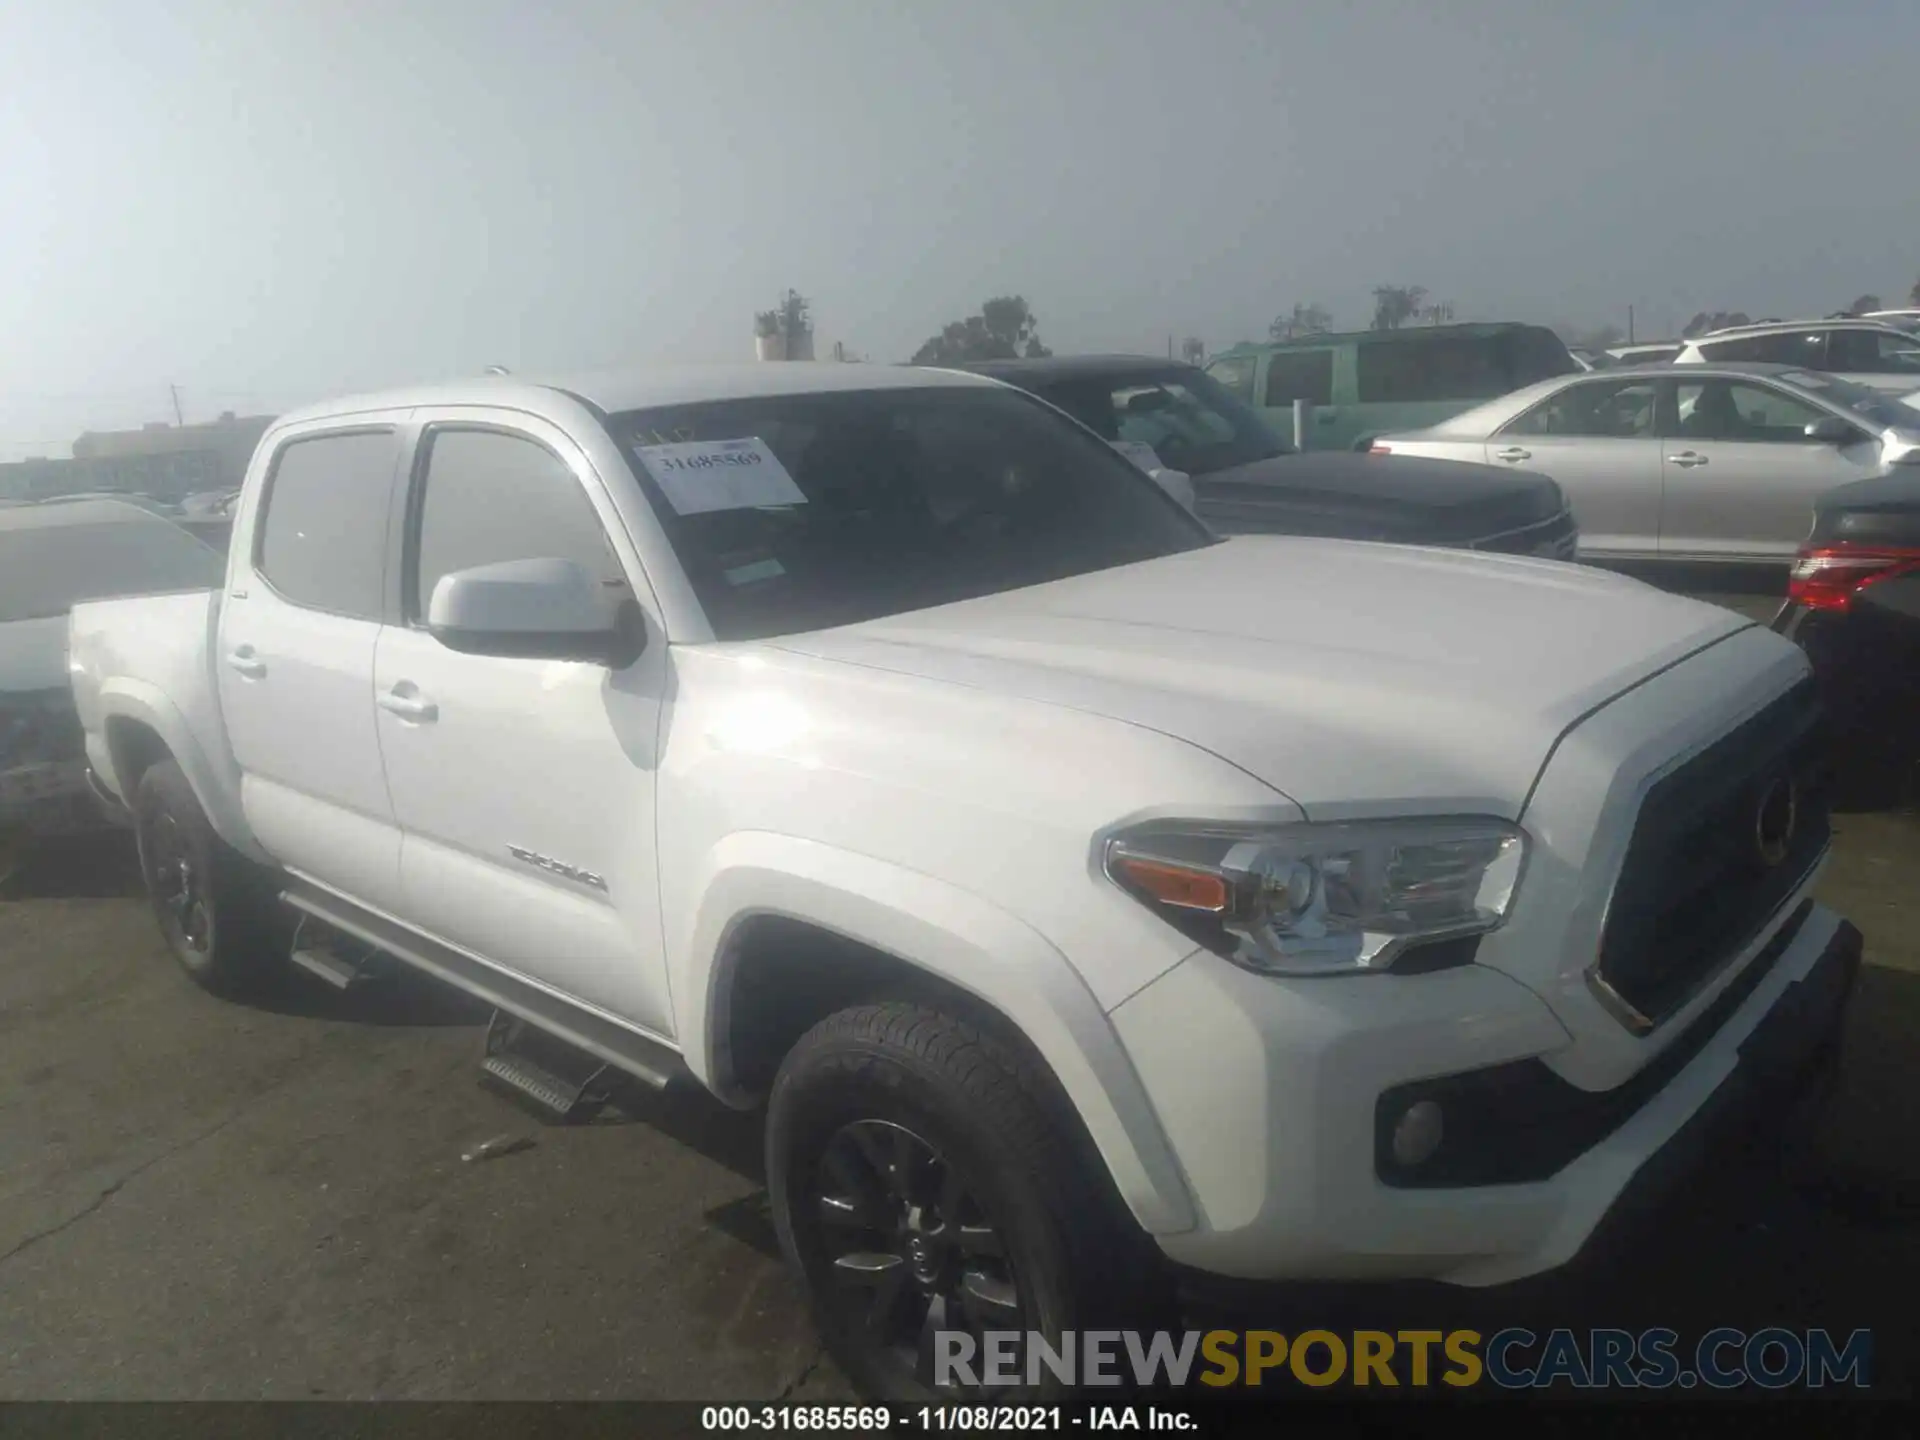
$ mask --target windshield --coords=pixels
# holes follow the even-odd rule
[[[96,523],[30,523],[0,527],[0,623],[59,616],[83,601],[169,591],[218,588],[224,578],[223,557],[185,532],[165,522],[112,521]],[[38,519],[32,506],[6,512],[6,516]]]
[[[1213,377],[1195,368],[1172,367],[1163,371],[1053,381],[1033,386],[1034,392],[1075,417],[1109,442],[1132,442],[1150,445],[1165,466],[1196,476],[1289,453],[1291,449],[1253,411]]]
[[[1782,374],[1780,378],[1818,395],[1830,403],[1840,405],[1879,428],[1898,428],[1920,432],[1920,410],[1889,394],[1825,372],[1792,371]]]
[[[719,638],[738,641],[859,622],[1201,548],[1214,539],[1181,505],[1119,454],[1012,389],[959,387],[840,392],[705,403],[617,415],[611,420]]]

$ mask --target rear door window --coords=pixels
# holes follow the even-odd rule
[[[365,431],[295,439],[280,450],[269,478],[253,566],[280,597],[296,605],[357,619],[378,620],[383,616],[389,510],[400,441],[392,431]]]
[[[1746,443],[1807,444],[1805,426],[1826,416],[1819,408],[1770,386],[1719,379],[1677,385],[1678,438]]]
[[[1707,361],[1719,363],[1744,362],[1799,365],[1815,369],[1828,369],[1827,332],[1823,330],[1806,330],[1743,336],[1721,341],[1708,341],[1700,345],[1700,353]]]
[[[1493,337],[1463,336],[1408,337],[1361,343],[1358,348],[1358,400],[1363,403],[1404,403],[1490,399],[1510,391],[1508,368]]]
[[[1912,374],[1916,376],[1916,385],[1920,387],[1920,337],[1861,330],[1833,331],[1830,343],[1830,367],[1833,371],[1866,374]]]
[[[1270,354],[1263,403],[1267,408],[1288,408],[1298,399],[1317,405],[1332,405],[1333,352],[1329,350],[1306,351],[1278,351]]]

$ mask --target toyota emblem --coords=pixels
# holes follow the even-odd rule
[[[1783,774],[1772,780],[1763,791],[1755,810],[1754,833],[1757,855],[1762,865],[1769,869],[1778,866],[1787,856],[1797,828],[1798,789],[1792,776]]]

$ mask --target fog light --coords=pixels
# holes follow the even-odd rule
[[[1443,1115],[1441,1106],[1433,1100],[1421,1100],[1408,1107],[1396,1122],[1391,1139],[1391,1152],[1395,1162],[1405,1168],[1415,1168],[1431,1158],[1440,1146],[1443,1136]]]

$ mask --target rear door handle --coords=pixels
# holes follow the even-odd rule
[[[1694,451],[1688,450],[1668,457],[1673,463],[1684,468],[1690,468],[1707,464],[1709,458]]]
[[[1510,463],[1514,463],[1531,458],[1531,452],[1523,448],[1517,447],[1510,447],[1494,453],[1496,458]]]
[[[266,663],[258,658],[250,645],[239,645],[227,654],[227,662],[231,668],[244,677],[250,679],[263,678],[267,671]]]
[[[402,693],[397,688],[378,696],[378,703],[381,708],[410,723],[431,723],[437,719],[437,705],[430,700],[416,694]]]

